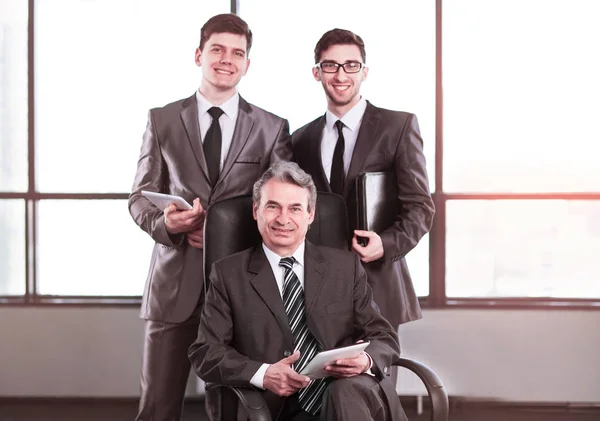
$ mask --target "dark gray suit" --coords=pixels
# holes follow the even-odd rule
[[[253,183],[275,161],[291,158],[289,126],[286,120],[248,103],[240,97],[238,114],[230,148],[215,186],[211,186],[201,140],[196,95],[187,98],[150,111],[129,203],[129,210],[135,222],[155,240],[141,308],[141,317],[153,322],[146,322],[146,338],[142,371],[142,396],[140,407],[145,407],[145,415],[140,415],[138,419],[169,420],[179,419],[189,368],[187,349],[196,337],[200,311],[203,299],[203,251],[188,245],[184,235],[170,235],[166,230],[162,209],[155,207],[141,193],[142,189],[181,196],[190,203],[198,196],[204,209],[216,201],[240,195],[251,194]]]
[[[250,380],[263,363],[275,363],[294,352],[294,342],[279,290],[270,265],[261,246],[226,257],[214,264],[211,273],[211,283],[202,315],[197,339],[190,348],[189,354],[194,370],[204,381],[222,384],[250,385]],[[324,350],[352,344],[361,339],[372,341],[366,350],[372,358],[374,378],[365,378],[366,374],[358,376],[371,384],[369,391],[373,394],[372,405],[375,400],[386,405],[374,419],[405,419],[388,377],[390,367],[399,356],[399,346],[396,332],[380,314],[366,280],[366,275],[357,257],[348,251],[316,246],[307,241],[305,251],[304,293],[308,327]],[[265,397],[274,417],[287,400],[266,390]],[[351,414],[337,414],[336,419],[362,419],[353,402],[344,402],[343,409]],[[340,410],[329,406],[328,411]],[[390,418],[390,410],[397,415]],[[368,407],[373,412],[378,412],[374,407]],[[387,396],[394,397],[388,403]]]
[[[364,265],[375,301],[379,306],[384,317],[394,326],[421,318],[421,310],[404,257],[431,228],[434,214],[434,205],[430,194],[422,141],[416,116],[412,114],[378,108],[367,102],[366,110],[362,120],[346,179],[344,197],[349,208],[351,237],[356,226],[354,202],[350,196],[357,175],[362,172],[392,171],[396,173],[399,209],[395,224],[379,234],[383,243],[384,255],[382,259]],[[301,168],[311,175],[318,190],[332,192],[324,171],[321,160],[321,139],[326,120],[324,115],[293,132],[292,139],[294,158]]]

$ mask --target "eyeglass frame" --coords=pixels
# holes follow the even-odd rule
[[[358,61],[348,61],[344,63],[339,63],[332,61],[324,61],[316,64],[315,67],[321,69],[324,73],[331,74],[335,74],[339,72],[340,68],[342,68],[346,74],[354,74],[359,73],[362,69],[366,67],[365,63]],[[323,63],[331,64],[337,66],[336,70],[332,72],[324,70],[322,67]],[[353,72],[348,71],[345,66],[349,64],[360,64],[357,70]]]

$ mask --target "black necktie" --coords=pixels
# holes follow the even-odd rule
[[[300,372],[319,351],[319,346],[316,340],[308,328],[306,321],[304,296],[302,287],[298,278],[292,268],[295,260],[293,257],[281,258],[279,265],[285,268],[283,294],[284,307],[288,317],[288,321],[293,334],[295,348],[300,351],[300,357],[294,364],[294,368],[296,372]],[[300,406],[311,415],[315,415],[320,411],[322,403],[322,396],[327,384],[324,378],[314,380],[305,388],[300,390],[298,398]]]
[[[224,113],[223,110],[217,107],[211,107],[208,111],[212,118],[211,124],[205,136],[203,144],[203,148],[208,169],[211,184],[214,188],[219,176],[221,155],[221,150],[222,136],[219,121],[220,116]]]
[[[331,169],[330,180],[330,185],[333,192],[343,196],[345,174],[344,169],[344,163],[343,159],[345,146],[345,142],[342,130],[344,126],[341,120],[337,120],[335,124],[338,130],[338,139],[334,151]]]

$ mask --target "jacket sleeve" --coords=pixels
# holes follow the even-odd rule
[[[390,366],[396,362],[400,354],[400,347],[398,337],[396,332],[389,323],[380,313],[379,309],[373,300],[372,290],[368,284],[366,273],[360,263],[358,256],[355,256],[355,275],[353,296],[354,306],[354,322],[355,339],[361,339],[371,342],[365,351],[372,357],[373,364],[371,370],[379,380],[383,379],[390,369]]]
[[[195,373],[204,381],[220,384],[238,385],[249,386],[251,378],[261,366],[262,362],[254,361],[236,351],[231,345],[234,331],[233,327],[232,310],[228,292],[218,266],[213,264],[210,277],[211,282],[202,313],[199,328],[197,340],[189,347],[188,355]]]
[[[152,109],[148,116],[147,126],[144,134],[134,182],[128,203],[129,211],[136,224],[157,242],[172,247],[180,247],[184,241],[184,235],[171,235],[167,232],[164,219],[163,210],[158,208],[142,195],[141,190],[157,192],[163,192],[168,175],[166,165],[162,153]]]
[[[395,154],[394,164],[396,173],[398,211],[394,224],[379,234],[382,240],[384,251],[384,259],[398,260],[403,257],[416,246],[420,240],[431,228],[435,211],[434,204],[430,193],[422,140],[416,115],[410,114],[401,130],[400,137]]]
[[[270,164],[280,161],[288,161],[292,160],[292,151],[291,136],[289,130],[289,124],[287,120],[283,119],[282,120],[281,126],[277,134],[275,142],[271,152],[270,159]]]

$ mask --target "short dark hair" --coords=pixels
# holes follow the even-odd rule
[[[201,29],[199,49],[202,51],[206,42],[215,33],[230,33],[245,36],[247,41],[246,53],[248,56],[252,45],[252,33],[247,23],[237,15],[230,13],[225,14],[221,14],[213,16],[205,23]]]
[[[274,179],[286,183],[295,185],[306,189],[309,194],[307,211],[310,212],[315,208],[317,199],[317,190],[311,176],[301,169],[296,163],[287,161],[280,161],[275,163],[263,173],[259,179],[255,183],[253,187],[253,201],[255,206],[259,206],[261,199],[261,192],[262,188],[269,180]]]
[[[319,63],[322,53],[332,46],[335,45],[355,45],[359,48],[363,63],[366,63],[366,52],[364,42],[360,36],[348,30],[336,28],[325,33],[317,43],[314,52],[315,60],[315,64]]]

